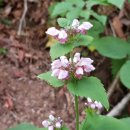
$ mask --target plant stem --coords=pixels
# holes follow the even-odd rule
[[[78,96],[75,96],[75,106],[76,118],[76,130],[79,130],[79,115],[78,102]]]

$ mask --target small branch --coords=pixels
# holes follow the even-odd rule
[[[27,0],[24,0],[24,10],[21,18],[20,21],[17,34],[20,35],[21,35],[21,33],[23,25],[25,18],[28,8],[27,4]]]
[[[109,23],[114,37],[116,37],[116,34],[115,29],[114,29],[112,24],[110,20],[109,19]]]
[[[130,93],[128,93],[115,107],[106,115],[109,116],[116,116],[120,114],[120,113],[124,108],[130,99]]]
[[[115,78],[112,83],[109,87],[107,94],[107,95],[109,99],[111,95],[114,91],[115,87],[119,80],[119,72],[118,72]]]

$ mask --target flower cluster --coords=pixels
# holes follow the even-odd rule
[[[48,128],[48,130],[54,130],[56,128],[60,129],[62,126],[62,122],[63,122],[60,117],[56,118],[52,115],[49,115],[49,119],[48,120],[44,120],[42,123],[42,125],[46,128]]]
[[[48,34],[52,36],[62,43],[63,44],[67,41],[68,37],[68,36],[67,32],[63,29],[59,30],[54,27],[49,28],[46,32],[46,34]]]
[[[80,21],[79,23],[78,19],[74,19],[72,23],[71,28],[74,30],[78,33],[85,34],[88,32],[86,31],[90,29],[94,26],[89,22],[83,22],[80,26]]]
[[[66,56],[61,56],[60,59],[54,60],[52,64],[51,65],[52,72],[52,76],[54,76],[61,80],[66,80],[71,78],[71,76],[72,76],[78,79],[81,79],[83,75],[89,76],[88,75],[91,71],[95,70],[95,67],[92,65],[93,61],[92,59],[88,58],[83,58],[85,57],[80,58],[80,53],[76,53],[74,56],[74,57],[72,60],[70,57],[69,61]]]
[[[46,34],[53,36],[55,38],[63,44],[68,40],[69,34],[78,34],[76,33],[86,34],[87,30],[88,30],[94,26],[89,22],[83,22],[80,26],[80,22],[76,19],[75,18],[69,28],[67,28],[63,29],[63,28],[59,30],[54,27],[50,27],[46,32]]]
[[[98,113],[102,108],[103,107],[101,103],[97,101],[93,101],[92,99],[88,97],[87,99],[87,103],[85,103],[85,106],[92,109],[96,110]]]

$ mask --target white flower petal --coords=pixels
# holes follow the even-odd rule
[[[55,128],[61,128],[61,123],[60,122],[56,122],[55,126],[57,127]]]
[[[60,31],[55,28],[56,27],[53,27],[49,28],[46,32],[46,34],[48,34],[52,36],[58,36],[58,35]]]
[[[94,109],[96,108],[95,104],[91,104],[90,106],[93,110]]]
[[[89,22],[83,22],[81,25],[83,29],[88,30],[94,26]]]
[[[80,60],[80,53],[77,53],[74,55],[73,62],[76,63]]]
[[[85,66],[84,67],[84,71],[88,73],[96,69],[95,68],[93,65],[87,65]]]
[[[69,63],[69,62],[66,56],[61,56],[60,59],[63,67],[68,67]]]
[[[55,117],[53,115],[49,115],[49,119],[52,121],[56,120],[55,119]]]
[[[61,69],[55,69],[51,71],[53,72],[52,73],[51,76],[55,76],[58,77],[60,70]]]
[[[59,79],[66,79],[67,78],[69,74],[68,71],[64,70],[60,70],[60,72],[58,78]]]
[[[103,107],[101,103],[99,101],[98,105],[98,109],[101,109]]]
[[[54,60],[51,65],[51,68],[52,70],[60,68],[62,65],[60,60],[58,59],[59,60]]]
[[[59,32],[58,39],[66,39],[68,35],[67,35],[66,31],[62,30]]]
[[[78,27],[80,23],[78,19],[74,19],[71,26],[75,29],[78,28]]]
[[[87,99],[88,103],[92,103],[92,99],[88,97]]]
[[[83,75],[83,68],[82,67],[78,67],[76,70],[76,74],[79,75]]]
[[[49,130],[54,130],[54,127],[53,126],[49,126],[48,129]]]
[[[50,122],[46,120],[45,119],[42,123],[42,124],[45,128],[49,128],[48,127],[50,124]]]

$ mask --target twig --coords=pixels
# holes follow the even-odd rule
[[[22,28],[25,18],[28,8],[27,4],[27,0],[24,0],[24,10],[22,16],[20,20],[19,26],[17,34],[20,35],[21,35],[21,32]]]
[[[118,72],[115,78],[109,88],[107,94],[107,95],[109,99],[114,90],[117,83],[118,83],[119,79],[119,72]]]
[[[109,19],[109,23],[114,37],[116,37],[116,33],[110,20]]]
[[[116,116],[120,114],[120,113],[126,105],[127,103],[130,99],[130,93],[128,93],[115,107],[106,115],[109,116]]]

